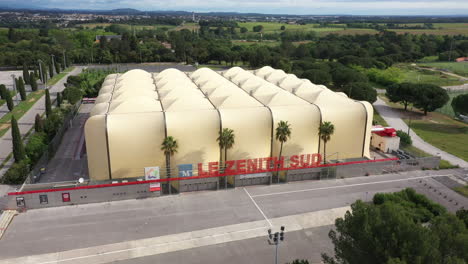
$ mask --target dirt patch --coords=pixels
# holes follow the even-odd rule
[[[3,123],[5,124],[0,124],[0,130],[9,129],[10,128],[10,124],[9,123],[7,124]]]

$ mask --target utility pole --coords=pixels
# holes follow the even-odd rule
[[[277,232],[273,234],[271,229],[268,229],[268,243],[271,245],[275,245],[275,264],[278,264],[278,247],[280,243],[284,241],[284,233],[285,227],[283,226],[281,226],[280,230],[282,231],[278,232]]]
[[[409,114],[408,117],[408,130],[407,134],[410,135],[410,131],[411,121],[411,114]],[[410,110],[410,112],[412,112],[413,106],[412,106]]]

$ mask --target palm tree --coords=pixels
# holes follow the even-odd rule
[[[235,139],[234,130],[233,130],[229,128],[224,128],[219,132],[219,136],[217,139],[219,145],[222,151],[224,148],[224,162],[228,161],[227,160],[227,150],[231,148],[232,148],[235,143]],[[227,188],[227,181],[225,177],[225,188]]]
[[[280,160],[282,155],[283,145],[291,136],[291,131],[290,124],[286,121],[280,121],[277,126],[276,131],[276,140],[280,141],[281,142],[279,156],[278,155],[278,160]],[[278,183],[279,181],[279,177],[278,178]],[[278,174],[279,175],[279,171]]]
[[[162,144],[161,149],[164,153],[166,157],[166,162],[167,178],[170,179],[171,175],[171,162],[170,160],[172,156],[176,153],[177,153],[178,145],[177,141],[171,136],[167,136],[164,140]],[[169,182],[169,194],[171,194],[171,185]]]
[[[235,139],[234,130],[228,128],[224,128],[221,132],[220,130],[219,136],[217,139],[218,142],[221,149],[224,149],[224,161],[227,161],[227,150],[231,148],[232,148],[235,143]]]
[[[334,132],[334,126],[331,122],[327,121],[324,122],[320,124],[318,131],[319,137],[323,140],[324,144],[324,163],[326,163],[326,144],[330,139]]]

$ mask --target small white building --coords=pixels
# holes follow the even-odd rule
[[[371,146],[375,148],[384,152],[389,153],[395,150],[395,151],[399,149],[400,139],[397,135],[395,129],[391,127],[385,127],[381,126],[377,125],[379,126],[373,126],[372,130],[371,141]]]

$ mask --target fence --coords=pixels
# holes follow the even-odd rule
[[[39,181],[42,173],[42,168],[46,168],[49,161],[51,160],[58,149],[62,140],[63,136],[70,126],[73,120],[81,105],[81,101],[72,106],[71,110],[65,117],[62,126],[59,128],[54,137],[48,144],[48,151],[45,151],[41,157],[28,175],[25,181],[25,184],[31,184],[35,183]]]
[[[22,191],[9,193],[7,197],[3,197],[0,203],[5,205],[5,209],[37,208],[111,201],[130,199],[140,199],[168,194],[168,188],[158,191],[150,192],[150,185],[159,182],[168,186],[167,182],[177,182],[176,186],[182,192],[209,190],[216,190],[250,185],[269,184],[276,184],[278,181],[272,181],[272,177],[275,172],[263,174],[216,176],[199,176],[183,178],[176,178],[146,181],[140,180],[131,182],[127,180],[108,182],[98,184],[91,182],[80,183],[75,182],[50,183],[25,185]],[[403,160],[370,161],[362,162],[352,162],[337,164],[328,164],[324,167],[290,170],[281,172],[278,178],[279,182],[285,182],[305,180],[321,180],[393,173],[415,170],[438,168],[440,157],[428,157]]]

